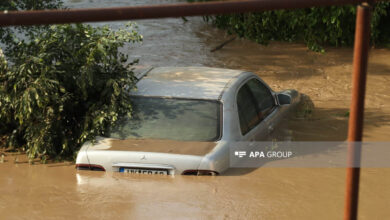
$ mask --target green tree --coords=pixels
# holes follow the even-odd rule
[[[237,34],[238,36],[250,39],[262,44],[266,44],[270,41],[274,40],[281,41],[304,41],[310,49],[317,51],[323,51],[323,46],[331,45],[332,46],[352,46],[354,38],[356,10],[356,6],[349,5],[347,6],[337,6],[312,8],[293,10],[281,10],[239,14],[224,15],[220,15],[208,17],[206,20],[211,20],[216,27],[227,30],[231,34]],[[371,38],[372,44],[385,44],[390,43],[390,2],[381,2],[374,5],[371,27]],[[190,2],[197,1],[209,1],[207,0],[189,0]]]
[[[142,40],[142,36],[137,33],[134,24],[128,24],[125,28],[114,31],[107,27],[93,27],[89,25],[77,24],[68,24],[15,29],[2,29],[0,33],[7,37],[2,38],[4,56],[0,56],[0,136],[6,136],[6,145],[16,148],[24,148],[32,159],[37,156],[56,158],[72,158],[84,141],[93,139],[97,135],[103,135],[108,126],[115,124],[121,116],[131,115],[131,102],[128,90],[135,86],[135,79],[132,67],[137,61],[129,61],[128,56],[118,50],[127,43],[134,43]],[[23,6],[36,1],[29,1],[25,0]],[[49,3],[54,1],[40,1]]]
[[[51,9],[56,9],[63,8],[63,4],[62,0],[8,0],[4,1],[0,1],[0,11],[7,11],[28,10]],[[36,26],[32,27],[26,26],[17,26],[19,27],[5,28],[0,28],[0,43],[6,43],[12,41],[16,34],[23,35],[27,35],[32,34],[40,30],[44,30],[49,26]]]
[[[0,1],[0,10],[10,10],[8,11],[15,10],[24,10],[45,9],[53,9],[60,8],[64,5],[63,4],[62,0],[8,0],[4,1]]]

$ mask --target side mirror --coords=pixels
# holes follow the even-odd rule
[[[277,94],[278,102],[279,100],[279,105],[286,105],[291,104],[291,97],[289,95],[280,93],[281,94]]]

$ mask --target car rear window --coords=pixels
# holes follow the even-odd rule
[[[133,97],[132,102],[133,110],[131,119],[128,117],[120,121],[115,127],[111,128],[108,136],[113,138],[128,139],[134,138],[145,139],[164,139],[184,141],[214,141],[220,139],[220,102],[216,101],[202,100],[167,98]]]

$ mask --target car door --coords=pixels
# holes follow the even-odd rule
[[[239,88],[237,95],[237,108],[240,124],[241,133],[243,141],[260,141],[273,140],[271,135],[277,123],[277,104],[273,94],[269,88],[262,82],[256,78],[251,78],[243,85]]]
[[[255,96],[251,89],[250,82],[252,80],[249,80],[239,88],[236,99],[237,105],[237,110],[239,122],[241,139],[243,141],[255,141],[264,140],[268,135],[268,123],[264,122],[264,118],[262,117],[262,113]]]
[[[264,83],[255,77],[247,82],[247,84],[253,95],[256,101],[257,108],[262,121],[267,127],[268,134],[265,140],[273,140],[273,135],[275,128],[278,124],[280,119],[279,114],[279,109],[276,101],[274,96],[269,87],[264,84]]]

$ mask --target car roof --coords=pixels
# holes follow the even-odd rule
[[[200,67],[157,67],[159,68],[154,68],[141,77],[137,84],[137,88],[131,92],[132,95],[145,96],[170,97],[181,98],[202,99],[219,100],[224,90],[228,83],[235,80],[244,71],[218,68]]]

